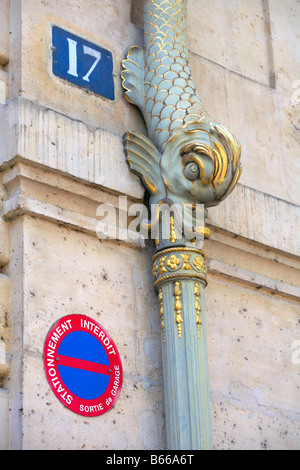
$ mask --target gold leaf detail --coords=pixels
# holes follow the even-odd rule
[[[156,277],[158,271],[158,267],[156,263],[155,264],[154,262],[152,271],[153,277]]]
[[[165,272],[167,272],[167,270],[164,265],[165,259],[166,261],[167,256],[162,257],[159,261],[160,267],[159,275],[160,273],[160,275],[163,274]]]
[[[165,340],[164,323],[164,315],[163,304],[163,300],[162,289],[160,289],[158,298],[160,303],[160,310],[161,322],[161,326],[163,337],[163,341],[165,344]]]
[[[171,255],[169,259],[166,264],[167,264],[167,266],[174,270],[175,269],[177,268],[180,263],[180,259],[175,255]]]
[[[170,221],[170,237],[171,243],[176,243],[177,239],[177,237],[174,227],[174,218],[175,217],[171,216]]]
[[[183,323],[182,310],[183,309],[181,299],[181,293],[182,295],[180,282],[175,282],[174,289],[175,302],[175,306],[174,310],[176,311],[176,315],[175,322],[177,325],[179,339],[182,335],[182,329],[181,324]]]
[[[195,285],[194,291],[195,297],[195,302],[196,318],[196,322],[198,330],[198,338],[201,339],[201,327],[202,323],[201,316],[201,311],[200,292],[200,288],[198,283],[196,284]]]
[[[189,263],[190,255],[181,255],[183,259],[183,265],[181,269],[184,270],[191,270],[192,268]]]
[[[204,262],[201,258],[197,256],[193,261],[193,263],[197,270],[201,271],[202,268],[204,264]]]

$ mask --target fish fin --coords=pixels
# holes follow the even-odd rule
[[[144,105],[145,101],[144,92],[144,67],[145,63],[144,58],[144,50],[137,46],[133,46],[129,51],[128,55],[126,59],[122,61],[123,70],[121,74],[122,78],[122,84],[125,91],[125,96],[127,101],[139,107],[142,112],[144,111]]]
[[[142,134],[136,131],[130,131],[124,135],[124,149],[127,161],[130,167],[130,170],[141,178],[144,184],[152,195],[157,194],[161,194],[165,192],[165,188],[161,173],[159,163],[160,165],[161,154],[148,138]]]

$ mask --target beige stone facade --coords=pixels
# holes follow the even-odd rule
[[[119,205],[119,196],[127,196],[129,205],[143,200],[144,190],[138,179],[129,172],[123,153],[122,136],[129,129],[146,131],[139,111],[125,101],[120,79],[121,63],[132,44],[143,44],[142,0],[0,0],[0,355],[0,449],[139,449],[162,450],[166,448],[159,306],[151,275],[153,241],[99,240],[97,233],[97,207],[104,202],[117,208],[121,228],[128,223]],[[188,0],[188,27],[191,63],[198,92],[210,115],[230,128],[242,143],[243,173],[237,188],[227,200],[209,212],[210,240],[205,241],[209,283],[205,293],[211,399],[215,449],[300,449],[300,237],[300,140],[300,53],[298,48],[300,12],[300,0]],[[54,321],[72,312],[84,314],[96,319],[113,337],[121,356],[124,373],[122,392],[113,409],[100,417],[88,418],[75,414],[63,406],[51,391],[44,372],[42,355],[45,338]],[[52,75],[51,28],[54,24],[113,52],[116,101],[111,101]]]

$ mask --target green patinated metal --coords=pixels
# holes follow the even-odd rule
[[[155,282],[159,295],[162,330],[163,367],[165,399],[167,440],[168,449],[177,450],[212,449],[212,433],[206,343],[206,323],[204,305],[203,291],[206,285],[206,271],[204,255],[199,249],[177,247],[159,251],[155,254],[153,271]]]
[[[218,204],[227,197],[237,184],[241,171],[239,143],[226,127],[216,122],[208,116],[196,90],[189,63],[186,28],[187,14],[187,0],[144,0],[144,50],[136,46],[132,47],[123,63],[122,79],[126,98],[129,102],[139,107],[146,123],[148,136],[130,130],[124,137],[124,151],[131,171],[139,176],[150,194],[150,204],[154,211],[149,228],[154,229],[156,245],[153,261],[154,283],[159,296],[162,331],[164,382],[168,449],[212,449],[212,433],[206,343],[206,329],[203,291],[207,283],[205,257],[202,251],[203,239],[209,237],[209,231],[205,226],[205,217],[208,208]],[[167,221],[167,236],[164,229]]]

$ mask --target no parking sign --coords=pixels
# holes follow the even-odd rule
[[[43,358],[46,375],[49,385],[56,396],[67,408],[80,415],[92,417],[106,413],[115,403],[120,393],[122,385],[122,366],[119,354],[113,340],[103,328],[93,319],[84,315],[75,314],[66,316],[57,321],[50,330],[45,341]]]

